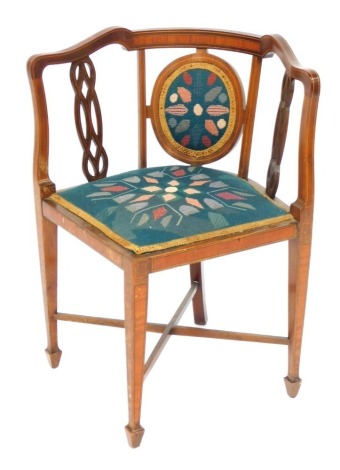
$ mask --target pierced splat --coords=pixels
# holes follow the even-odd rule
[[[93,63],[89,57],[72,63],[70,71],[70,77],[73,88],[75,92],[75,108],[74,106],[76,128],[83,150],[82,170],[88,181],[96,180],[106,176],[108,168],[108,158],[102,143],[103,138],[102,119],[100,105],[95,89],[96,72]]]
[[[289,118],[290,107],[294,91],[294,79],[293,79],[285,74],[283,80],[282,87],[281,100],[278,109],[274,133],[271,159],[268,170],[267,177],[266,194],[272,198],[274,198],[279,185],[280,173],[280,167],[286,140]]]

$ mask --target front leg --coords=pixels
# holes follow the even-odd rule
[[[145,346],[146,334],[147,311],[148,289],[148,277],[147,266],[145,262],[135,263],[130,262],[125,268],[125,322],[127,369],[128,394],[129,414],[129,422],[126,429],[129,445],[134,448],[140,445],[144,432],[144,430],[140,423],[143,383],[144,377]]]
[[[57,226],[41,215],[38,219],[38,236],[40,256],[41,275],[43,291],[45,314],[46,327],[48,344],[46,351],[47,357],[52,368],[58,367],[62,353],[58,346],[57,321],[55,317],[57,309]]]
[[[304,321],[308,280],[308,276],[310,260],[311,243],[301,244],[300,239],[289,240],[289,338],[290,342],[289,346],[288,363],[288,375],[285,379],[285,382],[288,395],[293,398],[298,394],[300,388],[301,382],[299,375],[299,371]]]

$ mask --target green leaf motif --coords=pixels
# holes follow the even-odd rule
[[[229,224],[226,218],[222,215],[217,213],[211,212],[209,212],[208,215],[209,219],[213,226],[217,229],[221,229],[227,227]]]
[[[251,193],[239,190],[238,191],[234,190],[233,192],[238,195],[243,196],[249,197],[253,197],[257,196],[255,194],[251,194]]]
[[[161,224],[165,229],[168,226],[171,221],[173,217],[172,215],[169,215],[165,217],[161,220]]]
[[[196,175],[195,175],[190,178],[193,181],[197,181],[206,179],[209,180],[209,177],[203,173],[201,173]]]
[[[177,126],[175,130],[176,133],[180,133],[184,132],[189,129],[190,125],[190,120],[186,119],[183,119]]]
[[[133,213],[137,212],[142,209],[148,206],[148,203],[144,202],[138,202],[140,203],[136,203],[126,206],[125,208],[128,210]]]
[[[204,97],[205,102],[211,102],[218,96],[222,89],[222,87],[220,86],[216,87],[215,87],[208,92],[207,94],[206,92],[205,99]]]
[[[126,202],[135,197],[136,197],[136,194],[132,193],[128,194],[126,194],[119,196],[115,197],[114,200],[117,203],[121,204]]]
[[[209,198],[205,198],[204,201],[205,203],[209,208],[214,210],[223,208],[224,206],[219,202],[213,199]]]
[[[149,215],[145,213],[144,213],[139,220],[139,223],[138,221],[137,226],[141,226],[145,224],[149,219]]]
[[[112,193],[110,192],[101,191],[99,192],[95,192],[90,194],[85,197],[89,198],[96,197],[111,196],[112,198]]]
[[[136,176],[131,176],[133,177],[128,177],[122,180],[127,182],[130,183],[139,183],[141,181],[140,177]]]
[[[192,206],[188,205],[182,205],[179,207],[179,211],[186,216],[188,216],[196,213],[200,211],[199,210]]]
[[[249,204],[240,202],[236,202],[238,203],[234,203],[233,206],[239,207],[243,209],[248,209],[255,210],[257,209],[253,206]]]
[[[112,206],[110,207],[109,207],[100,211],[100,212],[96,214],[96,216],[99,220],[104,221],[112,216],[112,214],[114,214],[116,210],[116,206]]]
[[[213,182],[209,184],[209,187],[213,188],[217,188],[217,189],[226,187],[228,186],[227,184],[223,182],[218,180],[219,181],[213,181]]]
[[[148,176],[156,178],[160,178],[164,177],[164,173],[161,171],[155,171],[153,172],[147,173],[147,177]]]

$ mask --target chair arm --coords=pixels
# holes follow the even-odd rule
[[[320,91],[320,79],[318,74],[313,70],[308,68],[304,68],[298,61],[295,55],[285,39],[278,35],[268,35],[262,37],[264,53],[275,53],[281,60],[286,70],[286,74],[290,79],[300,81],[304,88],[304,93],[300,124],[299,144],[298,185],[298,199],[291,205],[291,211],[297,220],[303,220],[302,211],[306,209],[308,213],[313,210],[314,196],[314,153],[315,131],[318,103]]]

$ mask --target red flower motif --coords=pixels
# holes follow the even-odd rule
[[[242,197],[232,193],[228,192],[222,192],[215,195],[223,199],[228,200],[242,200],[246,199]]]
[[[190,140],[190,135],[188,134],[189,135],[185,135],[181,140],[181,145],[185,147],[189,144]]]
[[[216,78],[216,74],[212,73],[208,76],[207,82],[209,86],[213,85],[215,83],[217,76]]]
[[[205,147],[209,148],[211,145],[211,140],[208,136],[204,135],[202,137],[202,142],[205,146]]]
[[[191,85],[193,81],[192,77],[191,76],[188,72],[184,72],[183,74],[183,78],[184,82],[188,85]]]
[[[162,206],[158,208],[153,210],[153,216],[154,220],[157,220],[167,214],[167,212],[168,212],[164,206]]]
[[[119,185],[114,185],[116,186],[111,186],[103,188],[101,188],[102,191],[115,192],[121,192],[126,190],[129,189],[128,187]]]
[[[175,176],[183,176],[187,173],[182,169],[178,169],[180,170],[173,171],[172,174]]]

